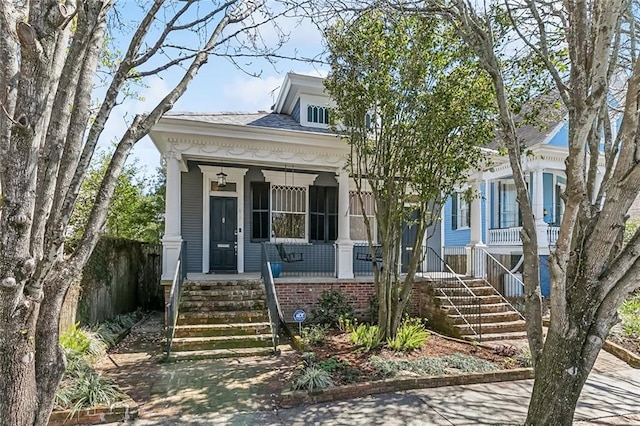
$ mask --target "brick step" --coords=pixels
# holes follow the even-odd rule
[[[185,325],[176,327],[175,332],[175,338],[192,337],[203,337],[226,336],[235,335],[233,336],[268,334],[271,332],[271,325],[267,322],[260,323],[219,324]]]
[[[511,322],[521,320],[520,314],[515,311],[507,311],[505,312],[498,312],[494,313],[482,314],[482,322],[483,328],[485,323],[490,324],[507,322]],[[464,317],[457,314],[450,314],[448,316],[454,324],[458,325],[465,324],[465,318],[469,323],[473,323],[477,322],[477,315],[468,315]]]
[[[229,349],[208,350],[177,352],[172,352],[169,361],[195,360],[208,359],[235,358],[261,356],[269,356],[274,354],[273,348],[260,347],[262,348],[251,348]]]
[[[174,338],[172,344],[172,350],[179,352],[204,350],[248,348],[261,347],[269,347],[273,345],[272,334],[260,334],[251,336],[224,336],[202,337],[190,337]]]
[[[268,313],[265,309],[260,311],[228,311],[206,312],[183,312],[178,315],[177,325],[193,325],[216,324],[245,323],[258,323],[269,322]]]
[[[249,280],[227,281],[194,281],[188,280],[183,285],[183,291],[196,290],[196,291],[207,290],[223,290],[227,289],[232,290],[259,290],[264,289],[264,283],[260,280]]]
[[[263,299],[265,298],[265,294],[264,290],[227,289],[211,290],[203,290],[185,289],[182,293],[181,300],[195,301],[202,300],[242,300]]]
[[[527,335],[525,330],[525,332],[520,332],[498,333],[494,333],[482,334],[482,342],[493,341],[510,340],[514,340],[527,339]]]
[[[456,305],[467,305],[472,298],[469,296],[447,296],[449,297],[441,296],[436,296],[442,303],[442,305],[448,305],[448,299],[449,299]],[[478,302],[481,304],[497,304],[503,302],[503,298],[499,295],[489,295],[485,296],[477,296]]]
[[[179,312],[207,312],[230,311],[239,311],[266,310],[266,300],[250,300],[248,301],[181,301],[180,304]]]
[[[502,302],[503,303],[487,304],[480,304],[480,313],[485,314],[513,311],[510,305],[506,303]],[[476,313],[478,308],[478,305],[457,305],[456,307],[449,305],[445,305],[440,307],[448,313],[453,315],[453,314],[457,313],[456,309],[463,314]]]
[[[442,290],[446,294],[450,296],[454,296],[459,295],[459,296],[468,295],[470,290],[478,296],[494,295],[498,292],[491,286],[483,286],[481,287],[469,287],[469,289],[462,287],[439,287],[439,290]]]
[[[521,332],[525,330],[525,323],[522,319],[517,321],[513,321],[494,323],[487,323],[483,322],[481,325],[483,335],[488,334],[508,333],[515,332]],[[469,335],[473,333],[468,324],[457,324],[453,326],[459,329],[461,335]],[[471,323],[471,325],[477,330],[478,329],[477,324]]]

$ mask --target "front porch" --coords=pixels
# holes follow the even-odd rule
[[[522,243],[520,235],[521,235],[522,226],[513,227],[498,229],[489,229],[487,236],[487,245],[492,246],[516,246],[521,247]],[[560,228],[559,226],[551,225],[546,225],[546,244],[549,246],[555,246],[557,241]],[[545,243],[543,240],[541,244]]]

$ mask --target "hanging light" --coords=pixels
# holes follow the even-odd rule
[[[221,167],[221,171],[216,175],[217,177],[217,186],[220,187],[225,187],[227,183],[227,173],[226,175],[223,171],[222,165]]]

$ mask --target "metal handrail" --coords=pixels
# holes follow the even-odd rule
[[[473,248],[476,250],[480,250],[491,259],[500,267],[514,278],[518,282],[522,285],[524,290],[524,283],[509,270],[493,256],[483,248]],[[525,318],[503,295],[503,294],[496,290],[496,293],[500,296],[502,300],[510,306],[514,311],[518,312],[519,316],[524,320]],[[482,278],[486,281],[486,276]]]
[[[478,309],[478,316],[479,324],[478,331],[468,322],[465,316],[458,308],[454,302],[444,292],[441,288],[437,289],[443,294],[450,304],[456,311],[474,334],[480,340],[482,339],[480,303],[478,297],[452,269],[441,256],[430,247],[429,246],[425,252],[432,252],[441,263],[457,280],[459,285],[460,283],[464,289],[470,294]]]
[[[176,269],[172,283],[168,302],[166,304],[166,315],[167,319],[166,336],[166,357],[169,358],[171,351],[178,315],[180,299],[182,291],[182,285],[186,277],[186,267],[184,267],[186,255],[186,242],[183,242],[180,248]]]
[[[267,260],[266,246],[263,242],[262,261],[262,275],[267,301],[268,313],[272,331],[272,338],[274,353],[277,354],[277,349],[279,342],[279,337],[281,328],[284,323],[282,312],[278,300],[273,276],[271,268],[271,262]]]

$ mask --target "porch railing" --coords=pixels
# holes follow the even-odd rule
[[[268,261],[271,265],[271,270],[273,278],[286,277],[317,276],[336,277],[336,252],[335,245],[330,243],[274,243],[268,242],[263,244],[263,264]]]
[[[277,296],[272,270],[272,264],[267,259],[267,250],[266,243],[264,243],[262,249],[262,276],[265,288],[269,318],[271,324],[272,334],[272,338],[274,353],[278,353],[277,349],[279,342],[279,337],[284,324],[284,320]]]
[[[550,246],[555,246],[557,242],[559,234],[560,228],[561,227],[555,226],[549,226],[547,230],[547,234],[548,242]]]
[[[509,227],[511,228],[493,229],[488,229],[488,245],[521,245],[520,232],[523,227]],[[554,246],[557,241],[560,227],[549,225],[546,230],[547,240],[547,244]]]
[[[488,244],[493,245],[521,245],[520,232],[523,227],[509,227],[511,228],[491,229],[488,230]]]
[[[167,323],[166,330],[166,355],[169,359],[171,352],[173,339],[174,335],[178,316],[179,306],[183,283],[187,276],[186,259],[187,249],[186,242],[183,241],[179,251],[178,260],[170,292],[169,299],[165,306],[166,312],[166,319]]]
[[[430,247],[425,247],[425,262],[427,271],[433,271],[428,273],[429,280],[432,284],[432,288],[444,298],[459,316],[464,323],[480,342],[482,339],[482,329],[481,300],[473,291],[447,263],[443,258]]]

